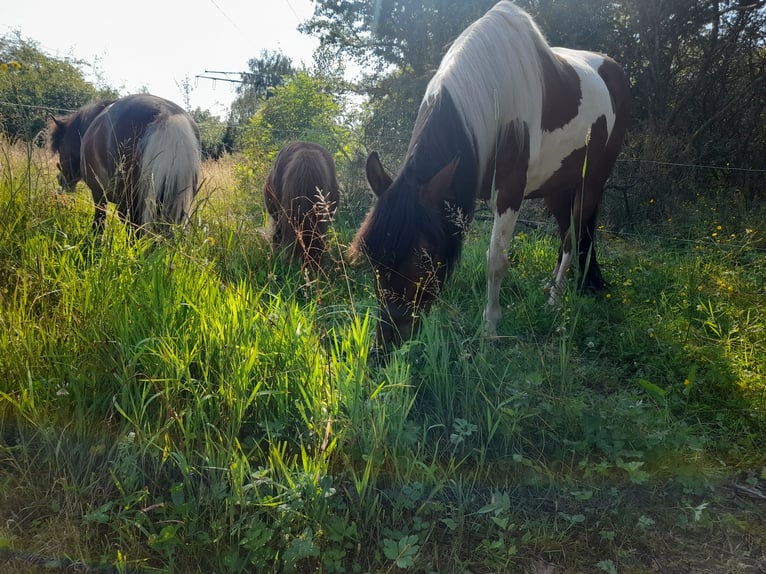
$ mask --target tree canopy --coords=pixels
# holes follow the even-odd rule
[[[245,126],[249,120],[259,109],[263,101],[269,98],[271,89],[282,84],[295,73],[291,59],[282,53],[277,51],[263,50],[259,57],[249,59],[248,64],[248,71],[241,74],[241,82],[236,89],[237,96],[231,105],[229,121],[231,125]]]
[[[83,63],[72,60],[53,58],[42,52],[37,43],[22,37],[18,32],[0,37],[0,130],[11,140],[21,139],[29,141],[35,138],[45,127],[48,115],[66,113],[79,107],[96,98],[116,96],[116,91],[108,89],[99,89],[85,79],[79,67]]]
[[[449,2],[442,0],[382,0],[375,2],[363,0],[322,0],[316,3],[315,16],[301,27],[305,32],[317,36],[322,44],[340,51],[362,65],[371,66],[374,71],[379,72],[390,67],[409,70],[417,77],[430,76],[438,62],[436,57],[450,41],[460,33],[466,23],[476,19],[494,4],[494,0],[481,0],[470,2],[456,0]]]
[[[250,157],[270,162],[281,147],[288,142],[294,140],[309,140],[322,144],[333,154],[341,153],[348,138],[347,130],[339,124],[342,108],[331,82],[319,75],[313,75],[306,71],[300,71],[287,80],[285,84],[272,89],[270,98],[264,101],[256,114],[251,119],[245,135],[245,145]]]
[[[605,52],[619,61],[630,75],[634,100],[630,142],[636,154],[665,154],[660,158],[766,168],[766,2],[753,0],[707,0],[699,3],[682,0],[517,0],[533,15],[551,44]],[[468,2],[460,0],[316,0],[314,16],[302,28],[318,37],[323,45],[363,65],[367,75],[358,88],[369,97],[365,141],[391,149],[405,147],[423,90],[451,41],[471,22],[493,5],[495,0]]]

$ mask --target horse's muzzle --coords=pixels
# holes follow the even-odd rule
[[[402,343],[410,339],[416,331],[418,326],[417,315],[413,314],[412,309],[408,306],[400,307],[394,305],[380,309],[376,331],[376,344],[380,347],[386,349],[399,346]]]
[[[70,193],[75,191],[76,186],[76,182],[72,182],[68,181],[66,177],[62,173],[58,173],[57,178],[57,182],[59,186],[58,192],[65,192]]]

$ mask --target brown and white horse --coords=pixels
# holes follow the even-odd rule
[[[77,182],[83,179],[91,190],[96,205],[93,226],[97,232],[103,231],[107,201],[115,202],[120,218],[140,230],[158,224],[184,223],[189,215],[193,198],[198,190],[201,167],[200,137],[198,127],[190,115],[173,102],[149,94],[136,94],[116,100],[108,100],[86,105],[70,115],[53,118],[49,129],[50,149],[59,155],[59,183],[66,191],[73,191]]]
[[[412,336],[420,314],[427,312],[459,258],[464,235],[477,198],[489,200],[495,215],[487,256],[487,303],[484,314],[486,333],[495,335],[500,315],[499,288],[509,265],[507,251],[524,198],[542,198],[559,225],[561,245],[551,289],[552,301],[565,289],[565,276],[573,257],[573,244],[578,246],[577,255],[585,289],[606,287],[593,248],[597,211],[605,184],[619,152],[626,127],[629,86],[621,67],[607,56],[591,52],[550,47],[529,15],[509,1],[502,1],[462,32],[446,53],[423,98],[401,172],[393,181],[383,168],[375,152],[367,160],[367,178],[378,199],[358,231],[351,248],[352,255],[368,257],[375,270],[377,294],[380,306],[377,336],[379,344],[397,343]]]
[[[273,233],[272,238],[274,245],[285,252],[287,259],[310,267],[317,268],[325,251],[326,234],[338,205],[339,191],[335,163],[329,152],[322,146],[316,143],[303,141],[295,141],[287,144],[280,151],[264,185],[264,198],[266,207],[271,219]]]

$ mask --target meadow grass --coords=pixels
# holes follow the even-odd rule
[[[542,288],[555,262],[557,244],[545,227],[519,230],[509,251],[512,266],[500,297],[506,311],[493,341],[482,336],[487,221],[473,223],[458,270],[417,337],[394,352],[386,365],[369,360],[376,311],[368,269],[347,267],[342,256],[354,228],[333,230],[327,266],[317,278],[285,266],[265,239],[261,191],[242,184],[259,176],[238,177],[236,157],[205,165],[204,182],[193,224],[173,241],[132,240],[114,217],[100,240],[90,236],[91,203],[84,187],[71,197],[56,194],[51,160],[40,149],[1,145],[0,218],[0,562],[8,572],[85,567],[118,572],[395,572],[546,572],[646,572],[650,555],[665,569],[746,572],[766,548],[759,494],[764,488],[766,270],[762,226],[701,220],[676,238],[602,233],[598,248],[611,288],[604,296],[580,296],[571,288],[559,306],[549,306]],[[743,549],[737,560],[720,551],[722,535],[730,547]]]

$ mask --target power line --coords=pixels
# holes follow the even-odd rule
[[[209,70],[205,69],[204,73],[216,74],[229,75],[242,75],[246,73],[244,72],[222,71],[214,70]]]
[[[720,166],[700,164],[679,163],[637,158],[626,158],[617,160],[618,163],[644,163],[664,166],[693,168],[700,169],[707,169],[729,171],[736,171],[754,173],[766,173],[766,169],[747,168],[728,166]]]
[[[229,21],[232,26],[240,32],[243,36],[245,35],[241,28],[236,24],[220,6],[215,0],[210,0],[211,2],[224,18]]]
[[[694,169],[701,169],[750,173],[766,173],[766,169],[756,168],[749,168],[733,166],[721,166],[706,164],[700,164],[673,162],[639,158],[622,158],[617,160],[618,163],[642,163],[660,166],[675,167],[680,167]],[[0,106],[37,110],[47,112],[52,111],[70,113],[76,111],[76,109],[69,109],[46,105],[41,105],[25,104],[0,100]],[[237,83],[243,83],[243,80],[239,80],[228,78],[219,78],[200,74],[194,77]],[[205,73],[213,74],[232,75],[242,75],[244,72],[238,72],[205,70]]]
[[[0,105],[4,106],[38,110],[41,111],[51,111],[64,112],[68,113],[76,111],[75,109],[68,109],[51,106],[38,105],[24,104],[12,102],[4,101],[0,100]]]
[[[210,76],[202,74],[197,74],[199,75],[195,75],[195,79],[209,79],[214,81],[220,81],[240,84],[245,83],[244,80],[218,77],[214,76]]]
[[[246,82],[242,79],[246,74],[246,72],[221,71],[215,70],[209,70],[205,69],[203,74],[198,74],[195,76],[195,80],[200,78],[205,79],[209,79],[214,82],[219,81],[227,82],[237,84],[242,84]],[[239,79],[235,79],[226,77],[218,77],[220,76],[239,76]],[[215,74],[218,76],[211,76],[205,74]]]
[[[298,22],[299,23],[301,22],[300,18],[290,2],[290,0],[285,0],[286,4],[293,14]]]

